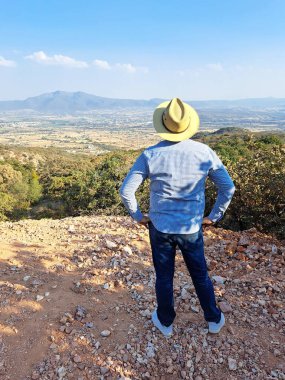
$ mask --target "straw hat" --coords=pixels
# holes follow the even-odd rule
[[[153,124],[156,131],[163,139],[176,142],[188,139],[194,135],[198,131],[200,122],[199,117],[196,111],[189,105],[185,103],[178,98],[174,98],[170,101],[167,101],[160,104],[155,110],[153,116]]]

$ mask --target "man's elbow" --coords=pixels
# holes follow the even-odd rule
[[[132,192],[127,189],[126,186],[122,185],[119,190],[119,194],[121,199],[123,200],[127,200],[131,198],[132,194]]]
[[[234,194],[236,189],[234,183],[229,189],[229,193],[231,196],[232,198]]]
[[[125,190],[123,185],[122,185],[119,190],[119,194],[121,199],[125,199],[126,195],[125,194]]]

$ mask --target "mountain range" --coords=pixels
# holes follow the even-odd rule
[[[54,91],[56,92],[47,93],[37,96],[28,98],[24,100],[0,101],[0,112],[23,110],[29,110],[41,113],[54,114],[73,114],[77,112],[86,112],[98,109],[139,108],[153,108],[165,99],[156,98],[148,100],[122,99],[110,98],[102,97],[82,92],[76,92]],[[277,108],[285,110],[285,98],[249,98],[251,99],[227,100],[186,101],[198,109],[218,109],[241,108],[253,108],[258,109]]]

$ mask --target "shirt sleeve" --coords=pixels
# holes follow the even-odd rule
[[[123,183],[120,189],[120,195],[123,203],[127,209],[131,216],[133,218],[137,221],[139,221],[143,218],[143,214],[141,212],[136,199],[135,193],[138,188],[149,175],[148,167],[146,158],[143,152],[138,158],[130,170]]]
[[[210,219],[214,222],[217,222],[223,218],[224,214],[230,203],[232,198],[235,191],[235,187],[233,182],[229,174],[226,169],[217,155],[214,151],[210,149],[210,153],[211,167],[208,173],[209,178],[216,186],[218,191],[217,198],[213,208],[208,217]]]

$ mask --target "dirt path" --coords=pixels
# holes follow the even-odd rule
[[[284,356],[284,282],[284,260],[285,250],[281,243],[254,231],[247,231],[241,234],[212,228],[205,231],[206,252],[211,276],[216,276],[215,291],[221,307],[226,309],[227,325],[217,337],[209,335],[193,288],[178,252],[176,265],[175,290],[177,315],[174,337],[165,341],[153,327],[149,317],[155,305],[154,284],[155,278],[152,266],[147,231],[131,222],[128,218],[110,217],[80,217],[61,220],[22,221],[17,223],[0,223],[0,380],[61,379],[197,379],[285,379]]]

